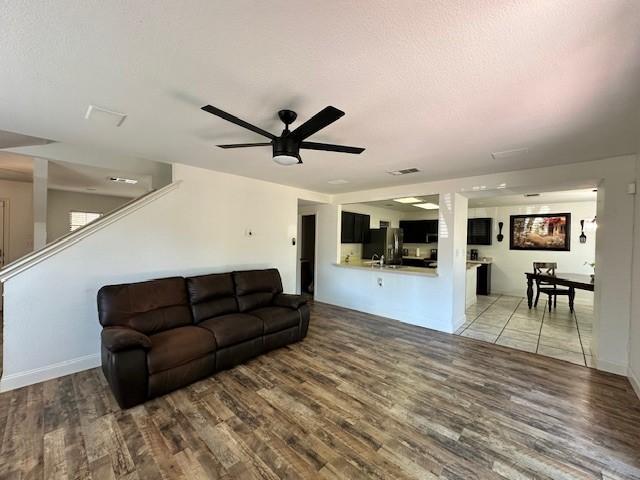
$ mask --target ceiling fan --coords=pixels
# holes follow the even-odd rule
[[[356,154],[360,154],[365,148],[304,141],[309,137],[337,120],[346,113],[332,106],[328,106],[292,131],[288,127],[296,120],[297,116],[296,112],[286,109],[278,111],[278,115],[285,127],[280,136],[276,136],[260,128],[238,118],[211,105],[206,105],[200,109],[266,137],[270,139],[270,142],[218,145],[218,147],[226,149],[265,146],[272,146],[273,153],[272,157],[275,162],[284,165],[303,164],[298,150],[303,149],[329,151]]]

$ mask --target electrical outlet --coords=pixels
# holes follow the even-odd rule
[[[380,277],[377,278],[377,283],[379,287],[383,287],[383,279]]]

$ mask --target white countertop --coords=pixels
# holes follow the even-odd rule
[[[478,260],[467,260],[467,263],[483,264],[492,264],[492,259],[482,259]]]
[[[343,268],[349,268],[365,270],[377,273],[387,273],[400,274],[415,275],[433,277],[438,277],[437,269],[433,268],[404,266],[400,266],[397,268],[382,267],[370,266],[372,265],[355,261],[357,262],[343,263],[334,263],[335,266]]]

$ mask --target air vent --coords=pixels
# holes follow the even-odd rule
[[[108,179],[112,182],[117,183],[133,184],[137,184],[138,180],[120,177],[111,177]]]
[[[527,193],[529,194],[524,194],[525,197],[536,197],[540,196],[540,193]]]
[[[408,168],[406,169],[402,169],[393,171],[389,171],[386,173],[396,176],[409,174],[416,173],[420,171],[418,168]]]
[[[526,148],[521,148],[515,149],[496,152],[494,152],[490,155],[495,159],[500,159],[507,158],[518,155],[528,152],[528,148],[524,147]]]
[[[344,179],[335,179],[333,180],[329,180],[327,183],[334,185],[338,185],[347,184],[350,182]]]
[[[127,117],[127,114],[111,110],[94,105],[89,105],[89,106],[85,114],[85,119],[112,126],[119,127],[123,124]]]

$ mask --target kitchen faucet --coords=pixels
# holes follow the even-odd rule
[[[381,257],[377,254],[373,254],[371,258],[372,260],[372,265],[371,263],[372,268],[376,263],[375,260],[378,259],[378,265],[381,266],[383,265],[384,257],[384,256]]]

